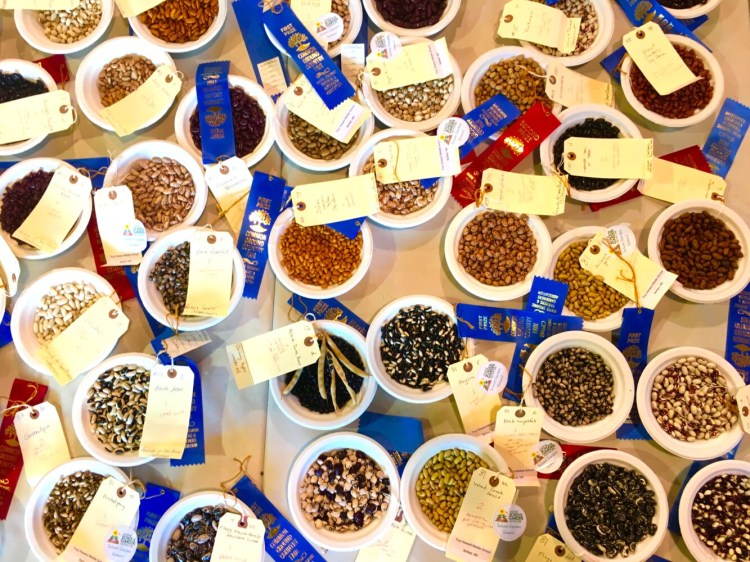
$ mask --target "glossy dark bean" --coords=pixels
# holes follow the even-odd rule
[[[667,8],[674,9],[687,9],[706,4],[708,0],[661,0],[661,5]]]
[[[565,140],[572,137],[595,138],[618,138],[621,130],[602,118],[587,118],[584,122],[569,128],[559,137],[555,143],[553,150],[554,160],[555,166],[563,172],[565,171],[561,169],[564,161],[563,156]],[[598,178],[591,178],[568,175],[568,181],[573,188],[585,191],[593,191],[607,188],[614,184],[618,180]]]
[[[53,173],[41,170],[37,170],[11,184],[4,193],[2,199],[2,206],[0,210],[0,224],[5,232],[11,234],[17,230],[30,214],[42,197],[52,179]]]
[[[41,79],[33,80],[26,79],[19,73],[8,73],[0,72],[0,103],[5,103],[11,101],[45,93],[49,91],[47,87]]]
[[[431,26],[438,22],[442,16],[447,6],[447,0],[376,0],[376,6],[378,11],[384,19],[390,23],[403,28],[412,29],[416,29]]]

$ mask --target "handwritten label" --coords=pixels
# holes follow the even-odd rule
[[[480,354],[449,366],[447,375],[460,416],[464,432],[470,435],[480,438],[487,443],[491,441],[494,428],[495,416],[502,404],[499,394],[486,393],[477,377],[480,368],[489,363],[487,358]]]
[[[283,70],[279,57],[275,57],[257,64],[257,67],[264,90],[269,96],[274,96],[283,93],[287,86]]]
[[[238,514],[227,512],[220,519],[211,556],[211,562],[259,562],[263,560],[265,545],[264,541],[265,527],[262,521],[258,519],[244,517]]]
[[[572,137],[565,140],[564,145],[564,169],[569,174],[577,176],[597,178],[626,179],[647,179],[652,176],[653,156],[653,139],[603,139]]]
[[[0,236],[0,288],[3,288],[11,297],[15,295],[17,291],[20,278],[20,264],[18,260],[3,237]]]
[[[3,125],[0,129],[0,144],[9,144],[68,129],[74,123],[75,117],[69,93],[63,90],[57,90],[50,92],[28,97],[0,104],[0,121]]]
[[[291,195],[295,221],[302,226],[312,226],[332,223],[375,214],[380,210],[377,185],[374,173],[337,180],[300,185],[293,190]]]
[[[384,184],[439,177],[453,176],[461,172],[459,150],[457,146],[449,146],[432,135],[423,137],[411,138],[380,142],[375,145],[373,152],[377,180]]]
[[[553,61],[548,64],[546,72],[545,92],[550,99],[566,107],[572,107],[584,104],[598,104],[607,105],[611,107],[615,107],[615,99],[614,88],[611,82],[605,82],[593,79],[567,68],[560,62]]]
[[[365,44],[361,43],[346,43],[341,45],[341,66],[342,72],[347,79],[356,87],[359,82],[359,78],[365,67]]]
[[[36,406],[18,411],[14,417],[14,423],[18,440],[22,455],[27,480],[33,488],[44,475],[52,469],[70,460],[70,453],[57,409],[50,402],[44,402]]]
[[[228,313],[232,287],[233,258],[234,254],[234,242],[231,235],[227,232],[198,230],[192,234],[190,240],[190,261],[186,302],[183,315],[188,315],[214,317],[225,317]]]
[[[162,344],[167,354],[171,357],[178,357],[209,343],[213,340],[204,329],[199,331],[185,332],[162,340]]]
[[[151,369],[148,399],[139,453],[139,457],[181,458],[184,452],[192,403],[194,375],[189,366],[157,365]]]
[[[247,166],[243,160],[236,156],[206,168],[205,176],[206,182],[221,210],[225,212],[225,217],[232,231],[236,234],[240,233],[245,205],[242,200],[247,199],[252,181],[252,177]]]
[[[581,562],[581,559],[577,557],[560,541],[548,534],[545,534],[537,538],[528,556],[526,557],[525,562]]]
[[[0,0],[0,9],[7,10],[21,9],[26,10],[73,10],[80,4],[80,0]]]
[[[115,2],[122,15],[129,18],[141,14],[162,3],[165,0],[115,0]]]
[[[370,546],[360,549],[355,562],[383,562],[384,559],[390,562],[407,562],[412,548],[416,538],[416,533],[409,525],[400,509],[397,515],[386,534]]]
[[[399,55],[389,59],[378,51],[374,51],[367,59],[366,68],[372,88],[377,91],[381,91],[422,83],[433,80],[445,78],[452,73],[452,63],[445,38],[441,38],[436,41],[424,41],[402,46]]]
[[[685,166],[673,163],[656,157],[653,161],[653,174],[651,178],[643,181],[638,190],[645,195],[672,203],[678,203],[682,201],[697,199],[719,200],[723,198],[727,186],[725,180],[720,176]]]
[[[736,395],[737,404],[740,415],[740,419],[742,427],[745,433],[750,433],[750,386],[745,386],[740,388]]]
[[[147,235],[144,225],[135,218],[134,208],[131,189],[124,185],[98,189],[94,195],[95,214],[107,265],[112,266],[139,265],[142,259],[142,252],[147,244]]]
[[[533,486],[538,485],[534,465],[531,454],[532,449],[540,439],[543,417],[543,409],[535,407],[515,407],[505,406],[498,411],[496,421],[494,436],[494,447],[503,457],[512,471],[516,484],[522,486]]]
[[[568,18],[562,11],[544,4],[540,4],[523,0],[513,0],[506,4],[501,15],[499,28],[497,33],[502,37],[527,41],[559,49],[563,54],[572,53],[575,49],[581,28],[581,18]]]
[[[550,216],[562,214],[565,209],[566,189],[562,183],[557,177],[537,176],[509,172],[488,168],[482,174],[483,203],[487,208],[508,212]]]

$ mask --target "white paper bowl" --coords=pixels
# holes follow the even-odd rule
[[[73,43],[60,43],[52,41],[44,34],[42,25],[37,20],[38,11],[17,9],[14,10],[14,21],[19,33],[27,43],[36,49],[45,53],[58,54],[72,54],[86,49],[98,41],[108,29],[112,21],[114,12],[114,0],[102,0],[102,10],[100,22],[87,36]]]
[[[439,179],[434,197],[431,203],[420,209],[407,215],[398,215],[380,211],[368,218],[383,226],[396,229],[403,229],[412,228],[423,224],[435,217],[442,209],[449,199],[453,181],[453,176],[447,176]],[[388,129],[379,132],[369,137],[352,158],[348,173],[349,177],[353,177],[364,174],[363,169],[368,159],[372,156],[375,145],[383,141],[398,138],[415,138],[426,135],[422,133],[403,129]]]
[[[430,26],[414,29],[400,27],[386,21],[380,13],[377,8],[375,0],[363,0],[365,10],[369,18],[376,27],[383,31],[391,32],[401,37],[429,37],[437,34],[447,27],[453,20],[456,16],[461,6],[461,0],[447,0],[447,5],[440,19],[434,24]]]
[[[316,159],[308,156],[294,146],[287,131],[289,116],[289,112],[286,105],[286,97],[293,94],[293,89],[289,88],[277,99],[276,106],[277,122],[276,141],[285,156],[297,165],[306,170],[313,171],[330,171],[344,168],[350,164],[354,155],[374,132],[374,119],[371,113],[359,128],[359,136],[353,145],[338,159],[330,160]]]
[[[251,97],[257,101],[266,117],[266,123],[264,133],[259,144],[253,151],[242,158],[248,168],[254,166],[263,159],[272,147],[275,141],[275,107],[273,101],[258,83],[245,77],[234,75],[228,75],[229,86],[240,87]],[[202,163],[202,152],[194,144],[190,131],[190,118],[197,107],[197,99],[196,88],[192,87],[182,99],[176,111],[174,123],[176,139],[178,144],[190,153],[195,160]]]
[[[169,541],[174,531],[178,526],[182,518],[188,513],[196,509],[208,506],[222,505],[234,512],[242,513],[252,519],[256,518],[254,514],[244,502],[220,491],[200,491],[183,497],[168,509],[160,519],[154,529],[150,543],[149,556],[149,562],[164,562],[167,558],[166,554]],[[264,559],[268,557],[264,555]]]
[[[717,477],[722,475],[735,474],[750,476],[750,463],[738,460],[725,460],[712,463],[697,472],[686,484],[680,497],[679,510],[679,521],[680,533],[689,551],[698,562],[726,562],[726,559],[722,558],[717,555],[699,539],[693,527],[692,518],[692,508],[696,495],[705,484]]]
[[[650,360],[640,376],[636,393],[636,400],[639,416],[649,435],[661,446],[669,452],[683,458],[695,460],[706,460],[716,458],[726,453],[739,443],[744,435],[739,420],[732,428],[709,440],[697,440],[693,442],[681,441],[667,434],[658,423],[651,407],[651,394],[655,378],[666,368],[683,357],[697,357],[715,363],[719,372],[724,375],[730,394],[735,395],[733,391],[744,386],[744,381],[733,366],[722,357],[710,351],[696,347],[678,347],[665,351]]]
[[[711,215],[720,219],[730,231],[734,233],[741,246],[743,256],[738,262],[739,267],[733,279],[724,283],[713,289],[705,290],[686,289],[678,278],[671,286],[670,291],[676,295],[691,302],[702,303],[717,303],[727,301],[741,292],[747,286],[750,280],[750,229],[740,215],[720,202],[705,200],[689,200],[668,207],[658,215],[649,232],[648,245],[648,257],[662,266],[659,249],[659,243],[665,223],[670,219],[681,215],[686,212],[697,212],[708,211]]]
[[[472,219],[488,210],[483,207],[478,208],[474,203],[466,207],[456,215],[450,224],[446,233],[444,245],[444,254],[448,268],[453,276],[460,286],[473,295],[491,301],[506,301],[521,297],[529,293],[534,276],[541,275],[547,270],[550,259],[552,242],[546,226],[538,216],[528,214],[528,224],[537,241],[537,259],[532,269],[523,281],[515,284],[503,287],[495,287],[484,284],[468,274],[458,259],[459,242],[464,229]]]
[[[593,6],[597,15],[599,27],[597,36],[590,46],[580,54],[566,57],[553,56],[567,67],[574,67],[582,65],[596,58],[607,48],[611,41],[614,31],[614,13],[611,6],[610,0],[590,0]],[[540,54],[545,55],[535,44],[525,41],[518,41],[525,47],[538,51]]]
[[[390,454],[377,442],[361,434],[350,432],[334,432],[319,438],[311,443],[300,452],[290,470],[287,488],[288,508],[295,526],[303,536],[313,543],[332,551],[349,551],[358,550],[372,544],[387,533],[399,510],[399,473]],[[321,454],[334,450],[347,448],[363,452],[379,465],[390,480],[390,503],[383,517],[379,520],[374,519],[366,526],[357,531],[344,533],[339,533],[316,527],[305,518],[298,499],[298,490],[308,469]]]
[[[535,395],[528,372],[536,378],[543,363],[553,353],[574,347],[583,348],[600,356],[612,371],[614,400],[611,414],[596,422],[581,426],[567,426],[555,420],[545,412],[543,420],[543,430],[555,437],[566,442],[577,444],[593,443],[605,438],[613,433],[622,425],[632,409],[635,391],[635,387],[631,369],[622,353],[609,341],[598,335],[583,331],[568,331],[547,338],[532,351],[524,369],[523,386],[526,390],[523,397],[529,407],[543,407]]]
[[[73,474],[79,471],[90,471],[108,477],[113,477],[124,483],[129,480],[123,471],[94,459],[86,457],[82,457],[67,462],[53,469],[44,476],[32,491],[25,508],[24,515],[24,528],[28,545],[37,559],[46,562],[53,562],[59,559],[54,547],[50,541],[43,525],[43,513],[44,507],[54,487],[62,476]],[[137,511],[131,526],[135,529],[138,523],[138,514]]]
[[[432,547],[442,551],[446,550],[449,534],[438,529],[423,513],[416,494],[416,486],[421,470],[428,460],[441,451],[457,448],[476,454],[486,462],[491,468],[504,474],[510,474],[507,465],[499,453],[493,448],[475,437],[458,433],[439,436],[429,440],[418,448],[410,457],[403,471],[400,492],[403,510],[409,524],[414,530],[419,538]]]
[[[289,419],[304,427],[322,431],[338,429],[358,419],[369,406],[375,395],[377,388],[377,381],[371,376],[363,379],[363,383],[357,395],[359,401],[356,405],[350,400],[344,407],[337,412],[322,414],[309,410],[302,405],[297,397],[291,394],[283,395],[283,390],[286,385],[284,376],[276,377],[270,381],[270,391],[277,406]],[[325,320],[320,320],[313,323],[315,327],[320,329],[331,335],[340,337],[355,347],[365,366],[363,370],[367,371],[365,339],[359,332],[342,322]]]
[[[81,62],[75,77],[75,98],[80,108],[88,119],[100,128],[110,131],[114,131],[114,127],[100,115],[103,108],[97,86],[98,77],[104,66],[116,58],[131,54],[140,55],[149,59],[157,68],[162,65],[166,65],[176,71],[175,65],[169,54],[143,40],[136,37],[125,36],[111,39],[103,42],[90,51]],[[160,114],[142,126],[139,130],[145,129],[158,121],[171,108],[170,104],[165,106]]]
[[[197,227],[186,227],[171,232],[161,237],[151,245],[144,255],[138,270],[138,292],[142,300],[143,305],[147,312],[163,325],[169,327],[174,325],[173,317],[168,318],[168,313],[155,283],[149,280],[149,276],[156,263],[165,251],[182,243],[190,240],[192,235],[201,229]],[[202,330],[215,326],[230,315],[240,302],[244,286],[245,272],[242,257],[238,250],[234,247],[233,258],[232,286],[227,317],[180,316],[177,329],[181,331],[195,331]]]
[[[56,91],[58,88],[54,80],[41,66],[34,63],[19,59],[4,59],[0,61],[0,73],[11,73],[18,72],[26,79],[34,81],[41,79],[49,91]],[[0,156],[9,156],[23,153],[29,151],[40,144],[48,135],[41,135],[30,139],[8,144],[0,145]]]
[[[722,0],[709,0],[703,5],[698,5],[688,9],[676,9],[664,8],[678,19],[685,20],[693,19],[706,14],[718,7],[718,6]]]
[[[127,452],[119,455],[108,451],[95,435],[95,430],[90,423],[90,416],[87,404],[87,393],[97,380],[99,376],[110,369],[124,365],[134,365],[151,370],[157,363],[156,356],[139,353],[126,353],[110,357],[95,367],[82,377],[74,396],[72,408],[72,420],[76,436],[86,452],[99,461],[113,466],[126,467],[138,466],[150,462],[153,458],[139,456],[138,451]]]
[[[608,558],[596,556],[588,551],[574,539],[568,527],[564,512],[570,488],[574,480],[589,464],[609,463],[614,465],[637,470],[647,481],[650,488],[655,492],[656,512],[653,521],[658,527],[655,536],[647,536],[643,541],[639,543],[635,552],[626,558],[619,555],[613,560],[628,560],[634,562],[644,562],[654,554],[666,536],[669,511],[670,507],[663,487],[656,473],[642,461],[631,454],[614,450],[601,450],[591,452],[583,455],[571,463],[564,471],[555,490],[553,505],[559,532],[563,540],[575,555],[585,562],[607,562]]]
[[[341,284],[328,287],[324,289],[320,287],[303,283],[293,279],[288,275],[285,268],[282,264],[282,257],[280,249],[280,239],[283,233],[291,223],[294,217],[292,209],[287,209],[277,218],[270,232],[268,243],[269,262],[272,270],[279,281],[290,291],[303,297],[324,299],[336,297],[345,294],[356,286],[364,277],[371,264],[373,253],[373,241],[371,231],[366,221],[361,228],[363,243],[361,254],[362,258],[359,266],[348,280]]]
[[[557,141],[569,128],[582,123],[588,118],[601,118],[620,129],[620,138],[639,139],[642,138],[639,128],[626,116],[617,110],[605,105],[585,104],[564,110],[557,116],[562,125],[556,129],[542,143],[540,147],[540,157],[544,173],[549,176],[553,175],[552,171],[556,169],[554,165],[554,146]],[[631,189],[640,180],[634,179],[623,179],[617,181],[609,187],[603,189],[591,191],[579,190],[571,187],[570,192],[571,199],[588,203],[610,201],[619,197]],[[560,172],[564,172],[562,165]]]
[[[92,197],[87,197],[84,202],[84,206],[80,216],[61,244],[55,251],[48,253],[26,244],[21,244],[12,238],[12,234],[0,229],[0,234],[18,259],[39,260],[53,257],[63,253],[75,245],[85,232],[92,213]],[[53,158],[32,158],[23,160],[9,168],[0,175],[0,209],[2,205],[2,198],[7,188],[12,184],[20,180],[34,171],[41,170],[52,172],[62,167],[75,172],[75,168],[66,162]]]
[[[406,129],[425,132],[435,130],[442,122],[455,114],[460,104],[462,76],[460,67],[454,56],[450,54],[454,84],[452,92],[442,109],[433,117],[419,122],[402,120],[389,113],[378,97],[377,92],[371,87],[369,73],[364,73],[362,88],[366,102],[378,120],[388,127]],[[429,39],[419,38],[408,38],[403,41],[404,45],[427,41]]]
[[[161,232],[146,228],[148,241],[153,241],[185,226],[192,226],[199,220],[205,209],[208,195],[208,191],[202,166],[189,152],[174,143],[158,140],[139,142],[129,146],[113,159],[104,177],[103,185],[107,187],[123,185],[123,181],[136,161],[156,157],[168,157],[177,161],[185,167],[191,175],[195,188],[195,193],[193,205],[182,222]]]
[[[23,361],[33,370],[51,376],[50,372],[47,368],[36,356],[37,351],[42,347],[33,331],[33,325],[37,306],[50,287],[70,282],[86,282],[94,286],[100,294],[108,296],[121,307],[114,289],[104,278],[89,270],[80,268],[62,268],[53,270],[38,277],[18,296],[11,319],[11,333],[16,350]],[[104,360],[116,345],[116,341],[110,348],[99,354],[91,364],[86,366],[81,372],[87,371]]]
[[[691,48],[701,59],[711,73],[713,85],[713,96],[707,105],[702,110],[687,118],[674,119],[668,118],[647,109],[635,96],[632,89],[629,74],[633,66],[633,62],[630,56],[626,55],[622,61],[621,84],[625,97],[634,110],[648,120],[660,126],[678,128],[686,127],[700,123],[709,118],[718,109],[724,98],[724,76],[721,68],[716,58],[704,46],[684,36],[669,34],[667,36],[672,44],[681,45]]]
[[[228,7],[227,0],[218,0],[218,12],[214,20],[205,33],[196,40],[183,43],[172,43],[159,39],[152,34],[147,25],[143,24],[140,20],[138,16],[129,17],[128,22],[134,33],[140,38],[161,50],[174,53],[186,53],[195,51],[205,46],[221,31],[227,16]]]

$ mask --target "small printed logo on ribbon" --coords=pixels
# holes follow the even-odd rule
[[[378,57],[389,59],[393,59],[401,52],[402,44],[400,38],[392,32],[381,32],[374,35],[370,43],[371,51]]]
[[[508,377],[508,370],[502,363],[495,361],[491,361],[478,368],[476,379],[481,389],[488,394],[498,394],[503,391],[507,383]]]
[[[501,540],[508,542],[514,541],[522,536],[526,528],[527,520],[525,513],[520,506],[513,504],[507,504],[499,507],[495,513],[493,520],[493,528]]]
[[[471,130],[468,123],[463,119],[456,117],[450,117],[440,123],[437,129],[437,135],[440,140],[447,145],[453,147],[459,147],[465,144],[469,138]]]

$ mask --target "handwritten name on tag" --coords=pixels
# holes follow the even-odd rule
[[[501,15],[498,33],[501,37],[528,41],[559,49],[563,54],[572,53],[575,49],[580,31],[582,18],[569,18],[560,10],[553,7],[524,0],[513,0],[506,4]]]
[[[478,375],[480,368],[488,363],[487,357],[480,354],[449,366],[447,374],[448,378],[465,433],[480,438],[489,443],[492,438],[496,413],[502,405],[499,393],[488,393],[481,385]]]
[[[626,179],[647,179],[652,176],[653,158],[653,139],[600,139],[576,137],[572,137],[565,140],[564,147],[564,170],[569,174],[577,176],[597,178]]]
[[[199,231],[194,232],[190,239],[190,261],[186,302],[183,315],[205,316],[212,317],[225,317],[228,313],[231,294],[234,251],[234,242],[230,233],[215,231]]]
[[[507,172],[490,168],[484,171],[482,175],[483,203],[487,208],[508,212],[550,216],[562,214],[565,209],[566,189],[562,183],[557,177],[537,176]]]
[[[212,339],[205,330],[185,332],[162,340],[163,348],[170,357],[178,357],[205,345],[211,343]]]
[[[292,207],[294,211],[295,222],[303,226],[312,226],[332,223],[371,215],[379,212],[380,208],[375,174],[371,173],[365,175],[342,179],[297,186],[292,192]]]
[[[375,91],[382,91],[422,83],[433,80],[445,78],[452,73],[452,63],[445,38],[441,38],[436,41],[424,41],[403,46],[399,54],[393,58],[386,58],[376,51],[367,58],[366,67],[369,77],[370,84]]]
[[[438,177],[454,176],[461,171],[459,151],[458,146],[450,146],[433,136],[419,137],[380,142],[374,146],[375,173],[378,181],[385,184]]]
[[[239,234],[242,224],[245,205],[241,200],[247,198],[252,182],[252,176],[243,160],[235,156],[220,163],[207,167],[205,174],[206,182],[229,224],[230,228],[235,234]]]
[[[656,157],[653,161],[653,174],[651,178],[643,181],[638,190],[645,195],[672,203],[678,203],[685,200],[698,199],[719,200],[723,198],[727,186],[725,180],[720,176],[685,166],[673,163]]]
[[[264,542],[265,526],[261,520],[252,518],[247,519],[238,514],[227,512],[220,519],[211,557],[211,562],[259,562],[263,560],[265,547]]]
[[[529,554],[524,562],[581,562],[581,559],[577,557],[560,541],[548,534],[545,534],[537,538]]]
[[[156,365],[151,371],[148,399],[139,453],[140,457],[181,458],[184,452],[192,403],[194,375],[190,367],[169,365]]]
[[[402,510],[400,510],[387,533],[380,539],[370,546],[360,549],[355,562],[383,562],[384,559],[390,562],[407,562],[411,550],[416,538],[416,533],[409,525],[404,516]]]
[[[9,144],[68,129],[75,122],[75,113],[72,106],[69,93],[63,90],[58,90],[28,97],[0,104],[0,121],[3,125],[0,129],[0,144]]]
[[[503,456],[514,475],[514,480],[517,485],[538,485],[534,464],[531,453],[532,449],[540,439],[543,417],[543,409],[534,407],[513,407],[507,406],[500,409],[497,414],[494,437],[494,448]]]
[[[550,99],[566,107],[572,107],[584,104],[599,104],[614,107],[615,103],[614,87],[611,82],[605,82],[589,78],[564,66],[562,63],[553,61],[548,64],[546,72],[545,92]]]
[[[70,453],[57,409],[50,402],[44,402],[31,408],[25,408],[14,415],[14,424],[23,459],[26,477],[33,488],[43,476],[52,469],[70,460]]]

